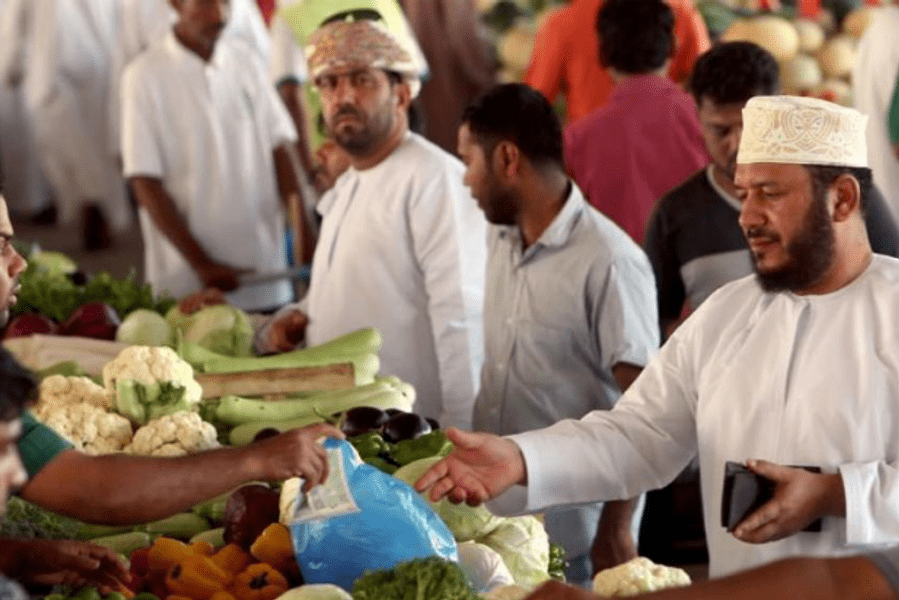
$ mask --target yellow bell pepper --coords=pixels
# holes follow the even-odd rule
[[[233,574],[227,572],[206,556],[190,555],[172,566],[166,577],[166,585],[169,591],[173,594],[185,596],[194,600],[208,600],[215,592],[224,591],[234,578]]]
[[[226,571],[236,575],[244,570],[248,564],[252,561],[251,557],[237,544],[232,543],[224,546],[215,553],[211,558],[213,562]]]
[[[289,588],[286,578],[276,569],[271,565],[264,563],[255,563],[250,565],[241,573],[235,579],[231,589],[232,594],[239,600],[274,600]]]
[[[292,572],[296,568],[296,562],[289,530],[285,525],[276,522],[267,526],[256,539],[250,548],[250,554],[259,561],[273,566],[283,573]]]
[[[181,541],[170,538],[162,537],[158,537],[149,550],[147,558],[148,566],[148,571],[166,572],[170,570],[172,566],[188,556],[194,553],[190,546]]]

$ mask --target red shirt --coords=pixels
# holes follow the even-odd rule
[[[593,110],[607,103],[615,84],[598,62],[598,37],[595,26],[596,17],[603,0],[572,0],[568,6],[556,10],[548,15],[538,31],[531,57],[531,62],[525,75],[525,82],[541,92],[552,102],[560,91],[565,93],[567,98],[567,121],[571,123],[585,116]],[[690,0],[667,0],[675,13],[675,30],[676,44],[675,55],[668,73],[673,80],[680,82],[687,78],[697,57],[710,48],[708,33],[702,18]]]
[[[568,169],[590,203],[627,231],[636,242],[642,244],[645,226],[655,202],[671,189],[710,162],[692,98],[666,77],[654,75],[641,75],[623,81],[615,88],[609,103],[565,129],[565,153]]]

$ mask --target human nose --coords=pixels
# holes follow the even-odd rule
[[[341,104],[346,103],[355,104],[356,96],[356,88],[352,83],[349,76],[343,75],[336,78],[333,94],[335,99]]]
[[[741,208],[738,220],[739,224],[744,231],[756,226],[764,224],[764,216],[752,194],[748,194],[742,201]]]
[[[27,266],[27,262],[18,251],[12,248],[13,255],[9,265],[9,275],[14,278],[23,272]]]

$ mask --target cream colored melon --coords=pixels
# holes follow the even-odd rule
[[[823,99],[845,106],[851,107],[853,103],[852,87],[844,80],[831,78],[827,79],[812,91],[811,95]]]
[[[516,24],[500,38],[497,49],[500,60],[506,68],[514,72],[522,73],[527,69],[534,43],[535,35],[533,30],[529,25],[521,24]]]
[[[787,60],[796,55],[799,50],[799,34],[793,25],[788,21],[782,18],[770,15],[764,15],[747,20],[741,19],[734,22],[725,32],[722,37],[722,41],[747,41],[755,43],[768,51],[779,61]]]
[[[856,56],[855,43],[854,39],[846,35],[841,34],[833,37],[826,41],[818,55],[821,68],[825,75],[832,78],[837,78],[846,77],[850,75],[854,65]]]
[[[843,21],[842,26],[842,31],[857,40],[861,37],[875,15],[879,9],[878,7],[863,6],[854,10],[847,15]]]
[[[799,51],[806,53],[813,53],[818,51],[824,43],[825,37],[824,27],[817,22],[807,19],[795,19],[793,24],[797,31],[799,38]]]
[[[798,54],[791,59],[780,63],[780,74],[782,86],[785,93],[796,95],[804,95],[821,84],[823,80],[823,76],[817,60],[813,57],[806,54]]]

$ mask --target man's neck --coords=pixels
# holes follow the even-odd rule
[[[181,32],[177,24],[174,27],[174,33],[178,42],[187,49],[200,57],[205,62],[209,62],[213,54],[215,46],[215,43],[208,45],[189,40]]]
[[[539,239],[561,211],[568,197],[571,183],[563,173],[555,172],[547,176],[535,177],[533,183],[527,186],[522,199],[522,207],[518,222],[519,229],[521,233],[524,248],[528,248]]]
[[[383,145],[370,154],[365,156],[357,156],[350,154],[350,164],[357,170],[361,171],[373,168],[382,162],[395,152],[402,142],[408,130],[407,123],[403,122],[396,125]]]
[[[723,169],[712,163],[712,176],[720,188],[732,197],[736,197],[737,193],[736,187],[732,178]]]

